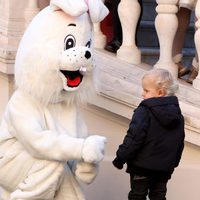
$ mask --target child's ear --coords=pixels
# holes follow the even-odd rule
[[[166,94],[166,93],[164,89],[159,89],[158,91],[158,95],[159,97],[167,95]]]

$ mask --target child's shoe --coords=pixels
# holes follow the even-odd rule
[[[190,69],[187,67],[183,65],[182,64],[180,61],[178,64],[177,62],[178,68],[178,78],[179,78],[185,75],[190,73]]]
[[[182,54],[177,54],[177,55],[173,57],[173,59],[174,63],[178,65],[178,78],[179,78],[189,73],[190,71],[190,69],[182,64]]]
[[[188,83],[192,84],[194,79],[196,78],[198,74],[198,70],[194,67],[192,67],[191,71],[187,80]]]
[[[121,46],[121,42],[116,39],[115,39],[110,42],[105,46],[105,50],[110,51],[108,52],[116,53],[117,51],[120,47]]]

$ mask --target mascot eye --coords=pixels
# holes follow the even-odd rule
[[[73,35],[67,35],[64,41],[64,50],[66,50],[75,46],[76,42],[76,41]]]
[[[86,47],[90,48],[91,46],[91,40],[90,40],[86,43]]]

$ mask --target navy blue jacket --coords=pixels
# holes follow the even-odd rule
[[[184,130],[184,119],[181,113],[177,97],[175,96],[171,96],[167,97],[162,97],[150,98],[142,101],[138,107],[134,112],[129,128],[123,142],[119,147],[116,154],[117,155],[113,162],[114,166],[121,169],[126,162],[127,164],[127,173],[135,173],[148,176],[149,175],[161,176],[163,175],[169,179],[175,167],[177,167],[181,158],[182,153],[184,146],[184,139],[185,135]]]

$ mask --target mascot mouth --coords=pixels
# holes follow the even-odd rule
[[[83,77],[83,76],[80,72],[79,70],[75,71],[61,70],[59,71],[65,76],[66,80],[66,82],[67,86],[72,88],[74,87],[78,87],[82,81]]]

